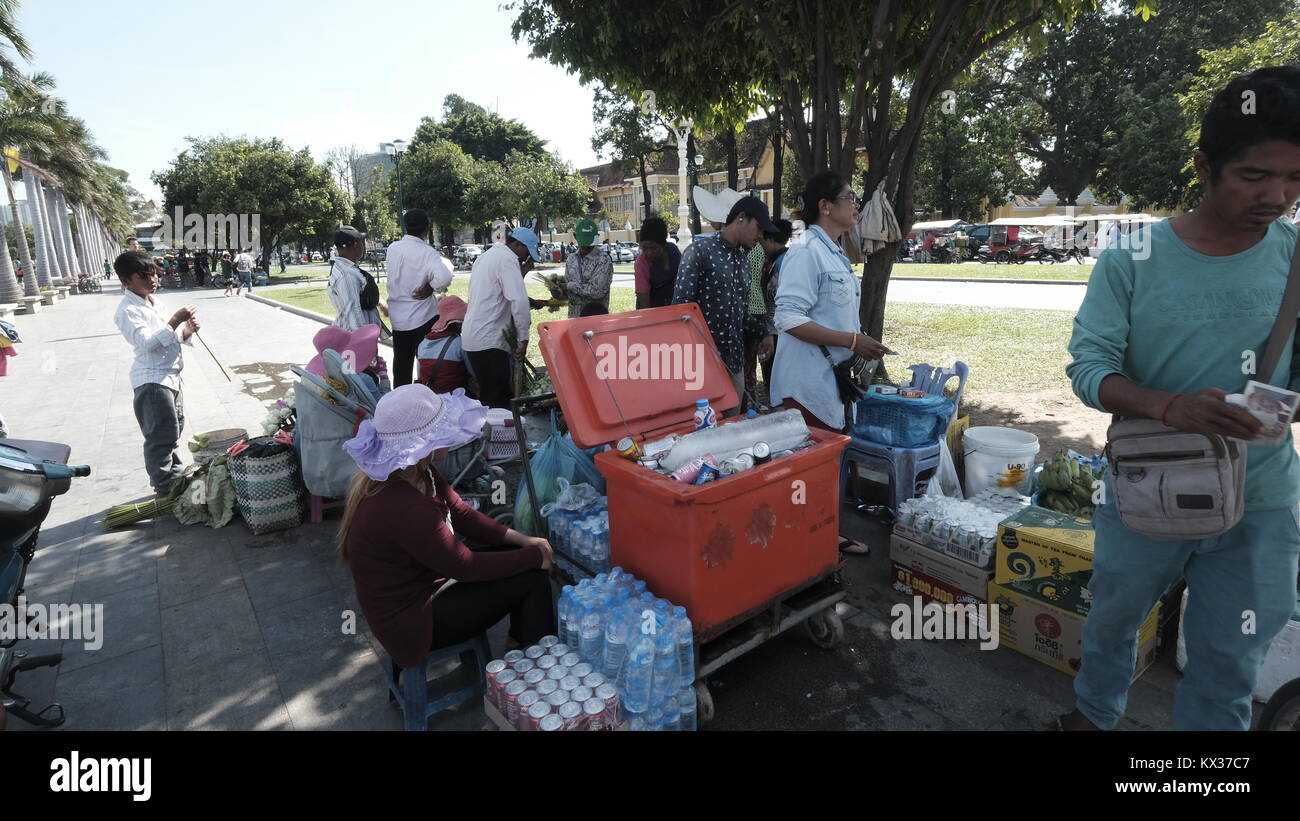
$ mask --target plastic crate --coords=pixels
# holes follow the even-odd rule
[[[852,432],[854,436],[872,442],[893,447],[913,448],[936,444],[945,433],[954,410],[953,402],[946,397],[930,395],[917,398],[907,398],[897,395],[873,394],[861,398],[855,405]]]

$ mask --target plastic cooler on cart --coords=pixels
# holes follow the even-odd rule
[[[742,472],[698,486],[680,482],[628,460],[613,450],[596,454],[596,466],[607,481],[612,561],[644,580],[657,595],[686,607],[699,642],[705,642],[779,597],[832,574],[839,564],[840,459],[849,438],[844,435],[813,429],[813,446]],[[540,347],[574,441],[584,448],[632,437],[640,443],[692,431],[695,400],[706,397],[718,415],[739,404],[730,377],[716,350],[698,306],[694,303],[540,324]]]

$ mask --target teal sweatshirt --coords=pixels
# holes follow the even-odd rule
[[[1253,350],[1256,362],[1263,359],[1265,345],[1280,306],[1297,238],[1297,226],[1280,219],[1272,224],[1263,239],[1247,250],[1230,256],[1207,256],[1187,247],[1165,221],[1143,229],[1148,248],[1111,248],[1102,253],[1089,280],[1086,296],[1074,321],[1069,350],[1074,360],[1066,369],[1076,395],[1089,407],[1106,412],[1098,398],[1103,378],[1115,372],[1146,388],[1188,394],[1213,386],[1237,394],[1252,376],[1243,373],[1243,352]],[[1289,432],[1278,446],[1248,446],[1245,498],[1247,511],[1294,507],[1300,500],[1300,464]],[[1268,383],[1300,391],[1300,357],[1295,355],[1294,331]]]

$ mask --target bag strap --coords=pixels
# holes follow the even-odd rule
[[[456,337],[450,335],[444,343],[425,383],[428,387],[432,388],[437,375],[440,369],[449,346]]]
[[[1267,382],[1271,377],[1281,356],[1283,346],[1294,329],[1300,312],[1300,238],[1291,258],[1291,265],[1281,306],[1268,340],[1261,366],[1257,371],[1257,376],[1262,376],[1261,381]]]

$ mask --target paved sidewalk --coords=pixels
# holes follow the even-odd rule
[[[361,618],[348,573],[335,563],[332,542],[338,517],[264,537],[252,537],[238,518],[225,528],[182,527],[172,517],[108,533],[98,524],[107,506],[147,496],[139,433],[131,411],[130,352],[111,322],[119,294],[80,295],[16,322],[24,341],[0,387],[0,404],[14,437],[64,441],[72,446],[73,462],[91,464],[93,473],[55,501],[27,582],[31,603],[104,603],[105,645],[89,653],[76,641],[63,642],[63,666],[22,675],[18,689],[42,706],[53,698],[65,704],[71,729],[400,729],[400,715],[386,702],[380,649]],[[799,630],[780,636],[725,668],[711,680],[720,729],[1031,729],[1042,725],[1072,703],[1071,679],[1007,649],[983,653],[970,642],[908,642],[889,639],[890,608],[903,599],[890,588],[886,539],[878,526],[866,524],[860,537],[874,544],[873,554],[847,563],[846,643],[832,651],[817,650]],[[288,364],[308,361],[318,323],[251,301],[205,289],[160,295],[170,308],[193,300],[204,322],[203,336],[236,380],[229,383],[200,345],[187,352],[184,379],[189,434],[233,425],[259,433],[264,403],[288,392]],[[1127,728],[1169,728],[1175,675],[1170,652],[1132,691]],[[486,723],[480,709],[471,705],[434,719],[436,729],[477,729]],[[344,610],[357,612],[356,636],[341,630]],[[503,630],[493,631],[493,649],[502,652]],[[23,643],[32,652],[51,652],[36,642]]]

